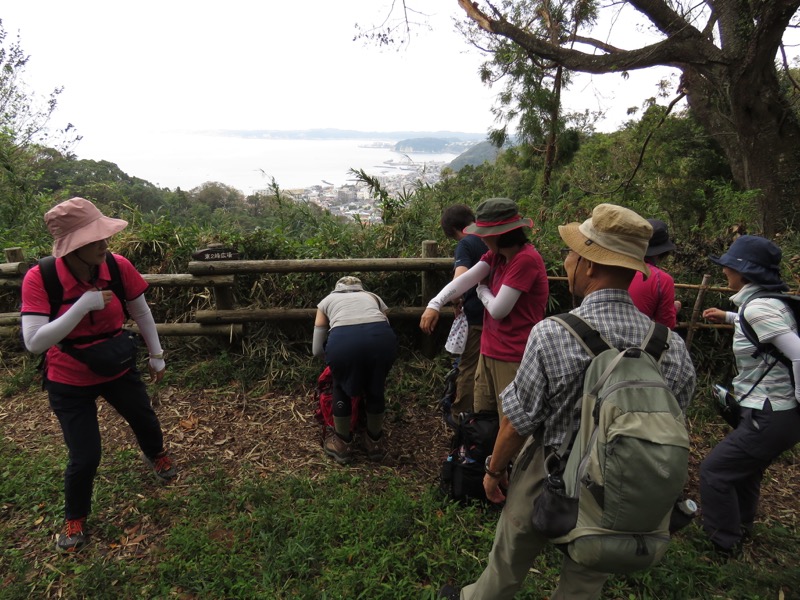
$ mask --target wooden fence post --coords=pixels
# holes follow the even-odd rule
[[[421,286],[422,306],[425,307],[431,298],[435,296],[438,291],[436,288],[437,278],[435,273],[431,271],[423,271],[421,277]],[[432,358],[437,354],[436,341],[438,337],[435,332],[429,335],[422,333],[421,348],[422,355],[428,358]],[[424,240],[422,243],[422,258],[438,258],[438,244],[433,240]]]
[[[711,274],[704,274],[692,312],[685,341],[685,345],[688,352],[691,348],[694,332],[700,316],[700,310],[703,305],[705,296],[709,286],[709,282],[711,278]]]
[[[24,262],[24,254],[21,247],[12,247],[4,249],[5,257],[7,263],[19,263]]]
[[[439,289],[435,289],[436,283],[436,274],[431,271],[423,271],[421,277],[421,285],[422,305],[426,306],[429,300],[434,297]],[[438,246],[435,240],[424,240],[422,243],[421,258],[438,258]]]

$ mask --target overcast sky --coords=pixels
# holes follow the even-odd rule
[[[30,57],[24,80],[42,96],[57,86],[64,86],[54,124],[72,123],[85,140],[75,149],[80,158],[97,158],[98,150],[120,144],[129,133],[221,129],[304,129],[325,127],[366,131],[406,130],[484,132],[494,124],[490,109],[499,88],[489,89],[479,81],[478,68],[484,58],[455,31],[453,17],[464,17],[455,0],[429,0],[415,4],[426,7],[432,32],[418,27],[407,47],[385,50],[353,40],[356,22],[363,27],[380,22],[388,13],[389,0],[274,0],[258,2],[251,0],[141,0],[135,3],[91,0],[5,0],[0,14],[10,42],[19,34],[22,47]],[[654,95],[656,74],[635,76],[625,81],[619,74],[578,80],[565,97],[566,104],[576,108],[611,109],[605,128],[615,128],[625,117],[624,109]]]

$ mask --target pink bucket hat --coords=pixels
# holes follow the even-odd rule
[[[49,231],[54,239],[52,255],[57,258],[62,257],[79,248],[88,244],[108,238],[124,229],[129,224],[125,220],[106,217],[88,200],[77,197],[62,202],[51,209],[43,216]]]

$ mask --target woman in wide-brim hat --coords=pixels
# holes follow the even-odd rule
[[[482,238],[489,250],[474,267],[449,283],[429,303],[421,318],[420,327],[425,333],[432,333],[438,321],[442,305],[460,297],[470,288],[477,285],[477,294],[485,308],[481,345],[481,353],[475,376],[474,411],[495,411],[502,415],[499,393],[513,380],[522,357],[530,329],[544,317],[549,290],[545,266],[542,257],[528,240],[525,231],[533,226],[532,220],[521,215],[516,203],[506,198],[492,198],[484,201],[477,207],[475,223],[464,228],[464,233],[477,235]]]
[[[739,312],[724,311],[715,307],[704,310],[703,317],[714,323],[728,322],[734,325],[733,350],[737,371],[732,383],[732,394],[740,408],[740,420],[737,427],[715,446],[700,465],[700,490],[704,529],[719,552],[728,555],[737,553],[744,539],[752,535],[764,471],[775,459],[800,441],[800,339],[797,334],[798,324],[787,304],[779,298],[762,297],[764,293],[782,292],[789,289],[780,276],[781,249],[761,236],[746,235],[737,238],[723,255],[709,257],[712,262],[722,266],[730,288],[736,293],[730,298]],[[763,348],[757,348],[743,331],[742,320],[749,324]],[[775,349],[786,359],[781,361],[771,349]]]
[[[91,508],[93,483],[101,454],[101,442],[95,401],[100,395],[128,422],[136,436],[145,461],[161,482],[175,478],[176,470],[164,447],[162,430],[135,363],[135,346],[122,330],[126,311],[136,323],[149,351],[148,367],[152,381],[161,381],[165,371],[163,354],[153,317],[144,296],[148,285],[132,264],[122,256],[108,252],[108,239],[126,227],[127,221],[104,216],[92,202],[82,198],[73,198],[57,205],[45,214],[45,222],[54,239],[52,258],[44,259],[26,273],[22,287],[22,330],[26,348],[33,353],[45,353],[43,376],[51,407],[59,421],[69,453],[65,476],[65,526],[57,541],[57,549],[67,552],[79,550],[87,541],[85,524]],[[120,371],[93,363],[82,350],[94,345],[101,355],[112,354],[111,348],[122,350]]]
[[[353,459],[356,442],[354,435],[358,419],[352,408],[353,398],[363,398],[366,427],[361,433],[361,446],[370,460],[378,462],[384,459],[389,449],[384,427],[386,380],[397,355],[397,340],[386,315],[388,308],[379,296],[364,290],[361,280],[354,276],[345,276],[338,280],[333,291],[318,303],[312,345],[313,356],[324,356],[332,375],[332,423],[326,423],[323,445],[324,453],[340,464],[349,464]]]
[[[658,219],[646,219],[654,229],[645,255],[645,259],[651,271],[650,277],[645,278],[641,272],[637,272],[628,290],[634,305],[644,314],[656,322],[674,329],[677,321],[677,313],[681,307],[681,303],[675,300],[675,287],[673,277],[659,266],[676,247],[670,238],[666,223]]]

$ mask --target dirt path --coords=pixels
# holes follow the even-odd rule
[[[177,485],[183,479],[189,481],[210,464],[222,466],[235,476],[245,462],[265,474],[293,474],[330,468],[331,462],[321,453],[320,427],[313,417],[314,401],[311,392],[294,396],[273,394],[253,398],[235,391],[212,390],[190,391],[167,387],[159,390],[153,399],[169,445],[181,469]],[[400,419],[387,423],[391,454],[382,466],[359,459],[349,468],[359,470],[391,469],[399,476],[422,488],[437,484],[440,462],[446,455],[449,443],[449,433],[435,407],[408,406]],[[45,392],[31,392],[3,400],[0,406],[0,434],[32,452],[37,448],[61,454],[65,452],[58,423],[48,408]],[[764,480],[760,520],[777,519],[786,527],[797,529],[800,510],[800,458],[796,453],[786,457],[768,470]],[[136,446],[130,430],[109,406],[100,401],[100,419],[105,453]],[[719,440],[725,433],[724,425],[707,426],[705,431],[696,431],[696,424],[690,423],[693,439],[688,496],[698,500],[697,474],[700,461],[712,445],[708,440]],[[143,550],[142,543],[126,549],[124,545],[109,544],[108,552],[137,554]],[[147,544],[158,543],[159,531],[149,530]],[[31,549],[32,555],[50,555],[51,548]],[[142,531],[129,532],[132,539],[141,539]],[[146,518],[141,529],[148,528]]]

